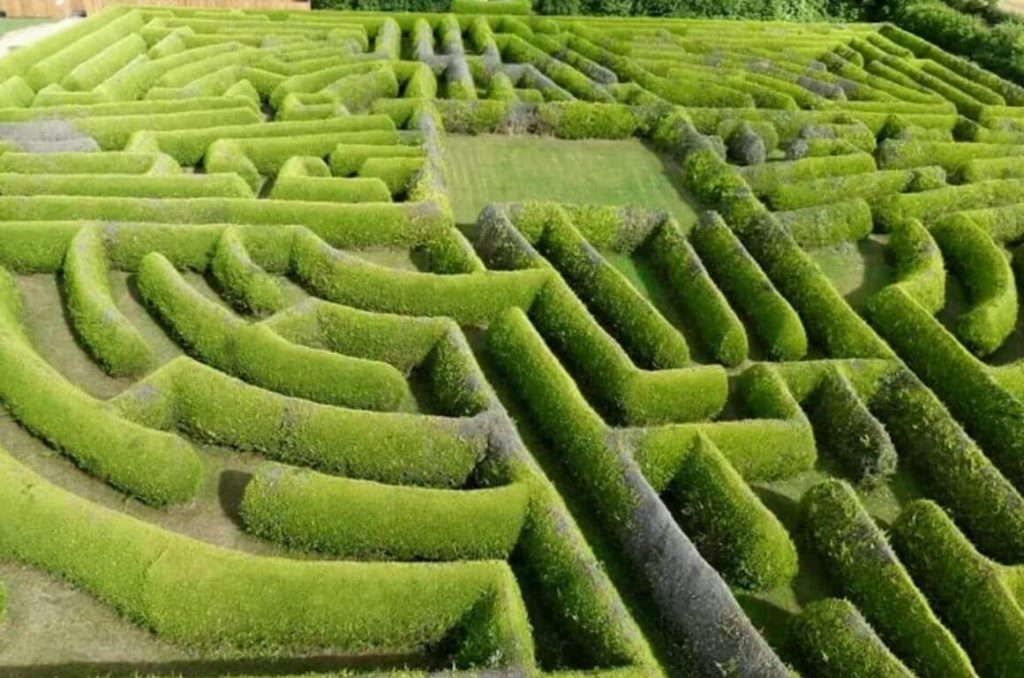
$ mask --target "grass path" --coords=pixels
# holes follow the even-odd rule
[[[461,136],[449,135],[446,142],[455,215],[458,223],[472,223],[483,206],[493,201],[552,200],[561,202],[624,205],[631,204],[670,210],[685,227],[696,219],[693,201],[682,192],[679,166],[649,150],[638,140],[613,141],[603,140],[571,141],[545,137],[522,137],[502,135]]]

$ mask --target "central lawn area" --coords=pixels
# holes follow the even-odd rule
[[[51,20],[46,19],[24,18],[0,18],[0,35],[12,31],[38,24],[47,23]]]
[[[648,149],[638,140],[562,140],[549,137],[494,135],[467,136],[451,135],[446,138],[455,218],[460,223],[473,223],[482,208],[488,203],[528,200],[547,200],[570,203],[628,205],[637,205],[668,210],[686,227],[696,219],[695,201],[683,192],[680,168],[676,163]]]

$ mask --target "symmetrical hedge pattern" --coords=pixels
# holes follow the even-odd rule
[[[504,674],[691,675],[1016,676],[1024,664],[1024,391],[1014,245],[1024,238],[1024,90],[891,25],[812,25],[464,14],[258,13],[114,8],[0,60],[0,399],[14,421],[65,459],[41,464],[1,430],[0,557],[67,580],[162,639],[204,656],[312,656],[385,669],[409,655],[409,670]],[[446,177],[446,134],[547,134],[574,140],[639,138],[681,169],[702,217],[691,225],[643,205],[490,204],[473,224],[455,224]],[[104,386],[85,383],[40,333],[32,292],[41,278],[59,285],[63,319]],[[883,282],[851,293],[825,274],[821,252],[884,251]],[[189,528],[187,513],[241,471],[232,538]],[[20,623],[16,578],[0,634]]]

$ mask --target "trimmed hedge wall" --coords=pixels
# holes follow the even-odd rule
[[[815,486],[806,493],[802,502],[805,523],[814,548],[824,560],[832,581],[862,612],[890,648],[909,668],[922,675],[972,677],[976,675],[967,656],[947,629],[942,625],[893,552],[884,535],[864,509],[851,488],[841,481],[829,480]]]
[[[1024,612],[1004,578],[1001,568],[978,553],[937,504],[927,500],[919,500],[908,505],[894,524],[893,540],[908,568],[938,611],[962,640],[980,675],[1009,677],[1018,674],[1024,662]]]
[[[142,299],[171,329],[188,351],[212,366],[237,376],[251,383],[289,395],[325,403],[362,409],[396,410],[413,399],[402,373],[385,364],[291,344],[264,326],[246,323],[204,296],[183,279],[163,255],[153,251],[141,260],[137,274],[137,285]]]
[[[852,678],[911,678],[914,674],[892,654],[854,605],[844,599],[827,598],[809,603],[791,623],[793,636],[799,652],[801,664],[811,675],[840,675]]]
[[[807,353],[808,340],[799,316],[775,288],[760,267],[717,213],[707,213],[693,230],[690,237],[703,262],[729,299],[750,321],[758,338],[772,359],[782,361],[799,360]]]
[[[0,363],[6,378],[0,381],[0,397],[11,413],[22,425],[60,450],[90,474],[143,501],[157,506],[190,500],[198,490],[202,475],[202,463],[190,445],[179,437],[145,428],[120,418],[68,381],[34,351],[21,326],[22,305],[15,280],[4,270],[0,269]]]
[[[764,591],[784,584],[796,575],[798,565],[796,548],[783,526],[706,436],[698,434],[695,443],[685,454],[678,472],[668,491],[677,503],[676,516],[685,532],[692,536],[699,550],[731,584],[747,590]]]
[[[818,439],[826,452],[832,454],[846,473],[856,482],[872,485],[893,474],[896,470],[898,458],[896,450],[883,425],[872,415],[847,377],[837,368],[828,371],[811,397],[807,412],[819,435]]]
[[[454,490],[381,485],[367,481],[333,477],[306,470],[268,463],[259,469],[246,487],[241,510],[246,527],[259,537],[296,548],[356,559],[369,558],[405,560],[441,560],[506,559],[516,544],[526,516],[529,494],[526,484],[514,484],[492,489]]]
[[[257,452],[273,460],[309,467],[331,474],[394,484],[461,487],[482,455],[486,443],[484,432],[474,420],[461,420],[432,416],[351,410],[284,396],[246,383],[183,356],[163,366],[111,401],[119,413],[148,427],[168,430],[177,428],[198,439],[243,450]],[[401,450],[401,454],[380,455],[382,449]]]
[[[139,375],[150,366],[153,356],[150,346],[117,306],[110,290],[107,256],[99,226],[87,226],[80,229],[68,246],[62,270],[67,307],[73,329],[93,357],[113,376]]]
[[[272,652],[314,650],[327,646],[358,652],[433,645],[459,629],[462,640],[452,659],[457,666],[533,666],[535,661],[526,610],[508,565],[492,561],[436,564],[317,562],[255,556],[221,548],[177,534],[85,500],[49,483],[4,453],[0,455],[0,507],[5,518],[0,529],[0,553],[69,580],[169,640],[199,648],[231,647]]]

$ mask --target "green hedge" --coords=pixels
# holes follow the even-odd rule
[[[1015,483],[1024,478],[1024,405],[1002,389],[986,370],[985,366],[975,358],[936,320],[901,288],[894,286],[877,293],[869,302],[869,314],[874,325],[915,371],[941,398],[1004,473]]]
[[[637,369],[623,350],[595,321],[572,290],[559,281],[550,283],[542,288],[529,310],[530,318],[542,334],[565,361],[579,382],[588,385],[593,398],[614,419],[629,425],[643,425],[670,422],[699,420],[716,415],[725,404],[728,392],[727,374],[718,366],[694,366],[689,368],[647,371]]]
[[[678,507],[675,513],[684,531],[693,538],[702,555],[718,569],[730,584],[747,590],[764,591],[784,584],[796,575],[798,565],[796,548],[783,526],[706,436],[698,434],[695,444],[684,456],[681,466],[669,490]]]
[[[693,244],[703,262],[730,300],[749,320],[759,340],[772,359],[783,361],[799,360],[806,354],[808,346],[807,337],[799,317],[790,305],[778,292],[756,262],[717,213],[710,213],[705,215],[691,233]]]
[[[195,649],[233,647],[248,651],[273,652],[315,650],[327,646],[354,653],[405,647],[432,646],[456,632],[463,639],[451,660],[457,666],[534,666],[533,648],[525,609],[509,566],[495,562],[428,564],[314,562],[249,555],[207,544],[86,501],[46,481],[4,453],[0,456],[3,484],[0,503],[5,520],[0,530],[0,554],[69,580],[167,640]]]
[[[804,247],[827,247],[844,243],[855,243],[867,237],[872,231],[873,225],[871,209],[867,201],[862,198],[855,198],[831,203],[788,211],[776,212],[775,217],[781,226],[786,228],[797,243]]]
[[[970,160],[1012,157],[1024,155],[1024,145],[1012,145],[992,143],[976,143],[961,141],[954,142],[932,141],[907,141],[886,139],[879,145],[877,156],[879,167],[883,169],[903,169],[933,165],[941,166],[950,174],[957,174]]]
[[[228,227],[223,230],[210,263],[210,271],[222,294],[237,308],[242,311],[260,315],[273,313],[283,309],[287,305],[282,288],[276,280],[251,259],[240,231],[234,227]]]
[[[304,177],[284,177],[278,176],[268,196],[270,199],[322,202],[356,203],[369,202],[390,202],[393,193],[382,179],[375,177],[344,178]]]
[[[668,369],[685,367],[689,362],[689,352],[684,338],[633,286],[620,272],[616,269],[566,220],[553,219],[548,224],[536,245],[539,251],[553,263],[575,292],[618,340],[640,367],[647,369]]]
[[[871,401],[871,407],[885,426],[900,453],[902,462],[906,462],[931,495],[953,511],[957,519],[969,532],[973,541],[987,553],[1011,562],[1018,562],[1024,552],[1024,499],[955,421],[937,398],[907,370],[900,370],[884,379]]]
[[[64,47],[49,53],[43,58],[35,62],[25,73],[25,79],[36,92],[47,84],[59,82],[72,71],[122,38],[138,31],[143,27],[144,21],[142,13],[138,11],[128,11],[115,18],[113,14],[106,15],[109,21],[97,29],[80,36],[63,35],[60,43]]]
[[[875,223],[884,228],[889,228],[901,221],[915,219],[928,222],[948,213],[979,208],[990,208],[1024,201],[1024,180],[1014,179],[1007,179],[939,188],[929,186],[930,190],[924,190],[918,193],[883,196],[874,206]]]
[[[174,174],[182,170],[171,157],[162,154],[113,152],[103,153],[23,153],[11,152],[0,154],[0,172],[7,174],[56,174],[61,175],[88,174]]]
[[[840,675],[852,678],[911,678],[914,674],[892,654],[854,605],[844,599],[827,598],[807,604],[791,624],[792,633],[799,655],[801,667],[810,675]]]
[[[815,551],[823,558],[831,579],[841,592],[856,605],[890,648],[909,668],[922,675],[972,677],[976,675],[967,656],[950,633],[940,622],[890,547],[884,535],[864,509],[853,490],[841,481],[829,480],[816,485],[805,494],[802,504],[805,524]]]
[[[49,194],[60,195],[81,195],[111,197],[156,198],[254,198],[252,190],[240,177],[228,174],[194,175],[188,174],[170,175],[62,174],[31,174],[1,173],[0,178],[0,194],[33,196]]]
[[[946,272],[943,257],[938,245],[930,232],[918,221],[913,220],[900,223],[894,226],[890,235],[886,255],[894,270],[896,281],[905,292],[931,314],[939,312],[945,305]]]
[[[514,484],[491,489],[453,490],[380,485],[373,482],[334,477],[292,467],[269,464],[260,468],[246,486],[241,511],[246,527],[259,537],[296,548],[356,559],[366,558],[447,560],[506,559],[516,544],[526,516],[529,494],[526,484]]]
[[[846,474],[858,483],[873,485],[896,472],[898,458],[896,450],[884,427],[870,412],[847,377],[837,368],[826,373],[821,383],[812,395],[808,408],[808,414],[815,427],[822,449],[827,453],[833,455]]]
[[[330,136],[371,132],[394,132],[395,126],[389,117],[381,115],[352,115],[322,120],[266,123],[261,120],[253,120],[248,124],[232,124],[215,118],[207,125],[186,125],[167,131],[160,131],[160,127],[151,127],[134,138],[137,145],[153,144],[158,149],[172,156],[182,165],[195,165],[199,163],[209,146],[217,140],[232,140],[256,142],[263,140],[283,139],[286,148],[272,150],[281,153],[288,151],[291,137],[312,137],[325,143]],[[322,155],[326,156],[334,146],[329,146]],[[292,155],[312,155],[297,151]],[[342,136],[334,144],[343,142],[346,137]]]
[[[201,293],[182,278],[171,263],[161,254],[154,252],[141,259],[136,278],[140,296],[171,329],[188,351],[206,363],[256,385],[290,395],[325,403],[362,409],[395,410],[407,404],[413,398],[403,375],[388,365],[292,344],[261,325],[246,323]]]
[[[873,206],[881,204],[881,209],[887,209],[886,197],[892,194],[901,194],[905,191],[927,191],[946,186],[946,173],[941,167],[923,167],[909,170],[882,170],[869,173],[834,177],[782,184],[766,196],[766,203],[776,210],[791,210],[839,202],[855,198],[863,199]]]
[[[852,175],[876,172],[875,160],[869,153],[858,153],[844,155],[813,157],[796,160],[771,162],[747,167],[742,170],[742,175],[753,190],[760,194],[770,194],[783,185],[828,177]]]
[[[289,397],[248,384],[183,356],[170,362],[118,396],[113,402],[121,415],[150,427],[165,429],[178,428],[201,440],[257,453],[280,462],[311,467],[324,472],[394,484],[412,484],[461,488],[482,454],[486,440],[476,422],[430,416],[345,409]],[[381,450],[400,450],[402,454],[381,454]]]
[[[386,245],[415,246],[430,240],[451,225],[450,215],[433,203],[363,203],[343,204],[223,198],[161,199],[60,196],[0,196],[0,221],[43,221],[90,220],[110,222],[204,225],[209,224],[231,224],[259,226],[303,225],[337,247],[352,247]]]
[[[373,313],[312,298],[303,304],[291,307],[265,321],[266,325],[285,338],[296,343],[390,364],[403,373],[407,373],[426,359],[453,322],[447,319]]]
[[[978,553],[939,506],[929,500],[918,500],[907,506],[895,522],[893,530],[894,543],[910,571],[938,611],[961,640],[981,675],[1010,677],[1018,674],[1024,662],[1024,612],[1003,575],[1002,568]]]
[[[66,89],[72,91],[88,91],[95,88],[133,60],[146,52],[147,47],[144,39],[138,33],[131,33],[123,37],[107,47],[102,51],[74,67],[61,81],[61,85]]]
[[[1008,259],[986,231],[968,221],[948,220],[934,225],[931,232],[942,251],[952,273],[959,279],[966,289],[970,307],[956,319],[955,334],[978,355],[986,355],[995,351],[1013,331],[1017,322],[1018,309],[1016,284]]]
[[[641,248],[641,253],[648,258],[665,281],[674,301],[683,312],[684,318],[691,319],[703,349],[715,360],[729,366],[737,365],[747,359],[748,343],[744,326],[710,276],[699,258],[677,224],[671,220],[665,222]]]
[[[0,384],[0,397],[11,413],[23,426],[60,450],[90,474],[147,503],[158,505],[188,501],[195,495],[202,478],[202,463],[190,445],[177,436],[150,430],[120,418],[63,377],[33,350],[21,327],[22,304],[14,279],[4,271],[0,275],[0,335],[0,366],[6,376]]]
[[[443,275],[387,269],[330,247],[312,234],[299,232],[296,236],[293,258],[293,272],[303,284],[325,299],[369,310],[415,315],[448,316],[464,324],[479,324],[491,321],[510,306],[528,307],[539,290],[550,277],[546,271],[538,269],[518,271],[490,271],[465,274]]]
[[[153,356],[150,346],[117,306],[110,290],[107,256],[99,227],[87,226],[80,229],[68,247],[62,270],[67,307],[73,329],[92,356],[113,376],[124,376],[140,374],[150,366]]]

